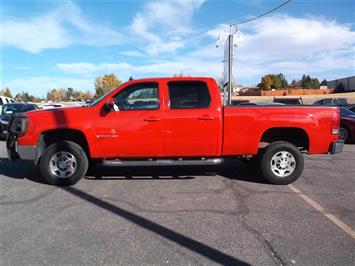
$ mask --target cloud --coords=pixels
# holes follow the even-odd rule
[[[33,53],[38,53],[45,49],[58,48],[63,48],[73,44],[96,45],[109,45],[119,43],[122,38],[120,34],[113,30],[90,22],[85,19],[79,7],[74,4],[70,1],[67,1],[55,10],[41,16],[24,19],[8,19],[1,22],[2,33],[0,36],[0,43],[5,46],[15,47]],[[108,40],[103,43],[103,39]]]
[[[284,72],[289,78],[298,78],[304,73],[308,73],[324,77],[330,76],[334,78],[334,71],[352,74],[354,74],[355,64],[354,52],[355,42],[355,33],[348,24],[341,24],[333,20],[329,20],[322,17],[312,17],[300,18],[279,14],[280,15],[269,16],[244,25],[240,25],[240,35],[236,42],[238,46],[235,50],[235,76],[240,79],[245,80],[259,79],[262,74]],[[208,58],[218,60],[223,59],[223,47],[216,49],[213,45],[209,45],[191,52],[190,56],[204,59]],[[221,32],[228,29],[228,24],[221,24],[206,32],[206,36],[210,37],[215,42]],[[223,44],[224,40],[220,42]]]
[[[297,18],[285,15],[276,15],[278,16],[267,17],[257,22],[251,23],[245,27],[245,33],[243,34],[239,45],[241,54],[247,54],[251,55],[253,52],[255,56],[266,56],[270,58],[284,58],[297,57],[312,56],[317,53],[344,49],[349,50],[355,43],[355,32],[351,30],[351,25],[340,24],[335,21],[317,17],[301,18]],[[240,28],[243,32],[243,27]]]
[[[122,55],[133,57],[144,57],[145,55],[144,53],[138,50],[128,50],[120,52],[121,56]]]
[[[125,62],[121,63],[105,63],[95,64],[86,62],[62,64],[57,64],[57,68],[62,71],[68,73],[94,77],[101,74],[113,72],[118,73],[119,77],[124,79],[130,76],[160,75],[169,76],[182,72],[187,74],[196,75],[202,75],[213,76],[220,71],[220,65],[215,62],[198,59],[186,58],[184,57],[180,59],[172,61],[162,60],[143,65],[137,65],[129,64]]]
[[[56,67],[60,70],[67,73],[73,74],[77,74],[85,76],[100,75],[101,73],[105,73],[117,71],[123,71],[130,70],[132,66],[126,63],[107,63],[95,64],[84,62],[79,62],[77,63],[61,64],[57,64]]]
[[[350,25],[344,24],[318,17],[306,18],[297,18],[285,15],[274,15],[242,27],[240,37],[236,38],[238,46],[235,50],[234,77],[246,85],[256,84],[263,74],[284,72],[289,80],[301,77],[304,72],[321,78],[336,78],[337,73],[345,73],[354,74],[355,64],[354,56],[355,34]],[[95,64],[85,63],[63,64],[57,65],[58,69],[69,73],[91,75],[99,73],[115,72],[123,77],[132,76],[153,76],[160,75],[171,76],[175,73],[183,73],[200,76],[211,76],[217,78],[221,76],[223,71],[223,66],[222,62],[224,50],[223,45],[219,48],[214,47],[220,31],[228,28],[226,24],[221,24],[203,34],[208,37],[207,42],[201,44],[199,48],[187,53],[180,53],[165,60],[149,57],[144,65],[133,65],[126,62],[114,64],[105,63]],[[145,47],[151,49],[150,54],[158,54],[165,49],[170,52],[188,45],[182,41],[177,48],[167,42],[164,47],[159,47],[159,42],[152,42]],[[329,36],[337,36],[337,38],[329,38]],[[175,42],[179,42],[179,38],[175,38]]]
[[[201,7],[205,0],[179,0],[163,1],[159,0],[157,1],[152,1],[145,4],[141,12],[137,13],[130,27],[132,34],[143,39],[146,44],[145,46],[145,50],[148,55],[154,56],[163,53],[173,53],[186,46],[186,42],[181,37],[193,32],[190,24],[194,13]]]

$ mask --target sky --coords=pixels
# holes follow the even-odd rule
[[[230,24],[259,15],[283,2],[271,0],[154,0],[148,1],[125,0],[0,0],[0,88],[9,87],[14,94],[23,91],[42,97],[53,88],[70,88],[94,91],[94,81],[96,77],[114,72],[123,82],[132,77],[136,79],[146,77],[168,77],[179,73],[195,76],[210,76],[216,78],[222,77],[223,69],[224,43]],[[252,86],[258,83],[263,75],[273,73],[283,73],[290,82],[294,79],[300,79],[304,73],[322,79],[330,80],[355,74],[355,5],[353,0],[294,0],[272,14],[239,26],[235,36],[234,67],[234,77],[237,82],[245,86]],[[216,42],[221,33],[220,47],[216,49]]]

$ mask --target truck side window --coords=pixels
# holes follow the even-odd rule
[[[206,83],[198,81],[199,82],[191,81],[182,81],[178,82],[169,82],[168,85],[169,89],[170,105],[170,109],[184,109],[205,108],[209,108],[211,101],[211,99],[208,88]]]
[[[117,106],[121,111],[130,110],[155,110],[159,109],[159,102],[158,83],[143,83],[141,84],[135,84],[125,88],[114,97],[114,101]]]

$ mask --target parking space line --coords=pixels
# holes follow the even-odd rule
[[[328,212],[320,205],[305,194],[293,185],[288,185],[289,188],[308,203],[309,204],[317,210],[323,215],[330,220],[341,229],[349,235],[354,239],[355,239],[355,231],[350,227],[334,215]]]

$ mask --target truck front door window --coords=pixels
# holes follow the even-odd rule
[[[115,96],[114,101],[120,111],[133,110],[155,110],[159,109],[158,85],[155,83],[149,83],[147,84],[137,84],[126,88]]]

